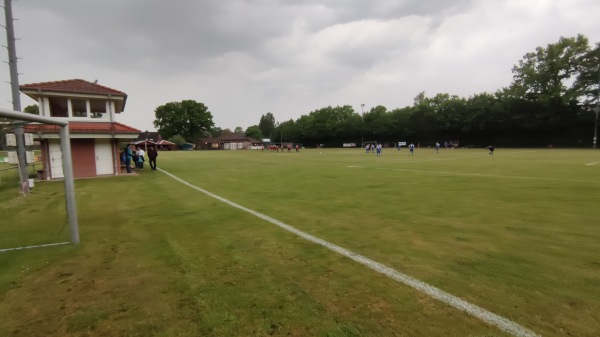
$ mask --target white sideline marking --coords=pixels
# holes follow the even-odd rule
[[[542,336],[518,324],[475,305],[465,301],[440,289],[425,283],[368,258],[301,231],[276,219],[235,203],[185,181],[162,169],[157,169],[185,185],[231,206],[244,211],[293,233],[309,241],[329,249],[353,260],[393,279],[399,282],[409,286],[431,297],[469,314],[489,324],[497,327],[501,330],[512,334],[518,337],[540,337]]]
[[[595,162],[586,164],[586,166],[597,165],[595,164],[600,164],[600,161]]]
[[[0,253],[9,252],[7,251],[21,250],[37,248],[53,246],[61,245],[70,244],[70,242],[59,242],[61,243],[56,243],[46,244],[31,246],[20,247],[4,249],[0,249]]]

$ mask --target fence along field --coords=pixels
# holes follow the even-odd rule
[[[598,308],[598,236],[594,219],[599,174],[596,166],[585,166],[598,156],[593,151],[541,150],[498,150],[492,158],[483,150],[451,150],[435,155],[433,150],[417,149],[414,157],[386,149],[380,159],[357,150],[330,149],[319,152],[305,150],[300,153],[222,152],[180,152],[159,154],[159,167],[201,188],[390,267],[511,320],[543,336],[564,335],[592,336],[599,330],[596,313]],[[109,266],[159,264],[161,273],[147,272],[159,285],[171,278],[189,286],[183,292],[179,287],[160,296],[168,303],[180,297],[194,304],[184,308],[198,314],[199,320],[191,321],[185,313],[180,329],[210,329],[224,333],[264,332],[309,334],[368,335],[506,335],[494,327],[476,321],[462,313],[322,249],[220,203],[174,181],[160,172],[139,176],[77,181],[79,207],[91,210],[82,215],[82,246],[66,253],[59,247],[47,251],[67,258],[57,259],[58,269],[77,263],[84,274],[99,280],[107,273],[93,273],[106,261],[89,261],[96,252],[99,260],[107,260],[113,249],[129,252]],[[69,317],[91,320],[97,332],[116,323],[120,314],[112,311],[110,301],[70,312]],[[106,207],[102,198],[122,190],[127,191],[111,215],[98,211]],[[113,238],[133,236],[137,245],[153,247],[156,253],[132,253],[132,245]],[[110,291],[125,291],[128,276],[111,275],[118,286]],[[160,315],[146,312],[144,321],[160,330]],[[156,300],[137,287],[133,293],[152,304]],[[36,277],[52,274],[48,266],[42,266]],[[90,296],[95,290],[84,290],[78,296]],[[147,214],[145,221],[129,213]],[[76,332],[79,325],[71,322],[71,329]],[[25,292],[26,287],[7,292]],[[185,309],[169,309],[173,314]]]

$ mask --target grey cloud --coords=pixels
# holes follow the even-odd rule
[[[122,115],[123,122],[144,123],[140,128],[153,129],[147,114],[160,104],[181,99],[194,99],[208,103],[219,127],[246,126],[257,123],[261,115],[270,110],[278,118],[298,117],[325,104],[384,104],[390,109],[412,103],[414,96],[422,90],[434,95],[437,91],[466,95],[507,85],[510,80],[510,68],[523,55],[537,46],[556,41],[560,35],[585,34],[594,42],[600,41],[600,23],[595,19],[600,13],[600,4],[587,0],[567,2],[488,1],[356,0],[176,0],[166,1],[144,0],[20,0],[13,3],[18,40],[19,71],[23,73],[22,83],[73,78],[100,79],[100,83],[129,93],[127,113]]]

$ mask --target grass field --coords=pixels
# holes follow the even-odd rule
[[[294,153],[269,153],[246,151],[184,151],[159,153],[159,168],[211,193],[276,219],[299,230],[369,258],[501,316],[543,336],[599,336],[600,327],[600,150],[497,150],[492,157],[483,149],[432,150],[418,148],[413,156],[385,148],[381,158],[358,149],[312,149]],[[506,336],[510,334],[338,254],[178,182],[161,171],[144,171],[137,175],[76,181],[81,244],[14,251],[0,253],[0,336],[487,336]],[[22,197],[3,180],[0,186],[0,249],[65,241],[69,241],[62,182],[38,182],[30,196]]]

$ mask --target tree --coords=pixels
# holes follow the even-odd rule
[[[584,107],[588,110],[592,109],[598,103],[598,94],[600,91],[600,43],[597,43],[595,48],[589,51],[581,61],[579,68],[579,73],[576,82],[577,87],[581,89],[586,98],[583,101]]]
[[[216,138],[223,134],[223,129],[219,127],[213,127],[212,129],[211,127],[210,133],[212,137],[212,138]]]
[[[537,47],[535,52],[527,53],[519,63],[513,67],[513,82],[512,86],[523,98],[546,102],[554,100],[565,102],[577,100],[583,96],[576,82],[571,80],[578,76],[582,59],[590,52],[589,41],[585,36],[579,34],[578,36],[569,38],[561,37],[557,43],[549,44],[545,47]]]
[[[258,125],[254,125],[247,128],[244,134],[245,134],[246,137],[249,137],[254,139],[261,140],[263,139],[263,136]]]
[[[361,115],[355,112],[352,106],[348,105],[337,106],[331,110],[328,122],[331,128],[332,135],[333,135],[337,138],[336,142],[358,142],[362,129],[362,124]]]
[[[289,121],[285,121],[278,125],[277,132],[278,134],[276,139],[283,139],[283,141],[299,143],[300,131],[293,120],[291,118]]]
[[[265,115],[262,115],[258,126],[262,134],[266,137],[271,137],[273,132],[275,128],[275,118],[271,112],[269,112]]]
[[[529,129],[538,132],[542,131],[538,138],[547,139],[549,144],[554,139],[567,134],[573,134],[574,130],[584,124],[589,115],[582,114],[581,103],[590,100],[590,82],[584,80],[589,78],[584,71],[588,74],[596,65],[590,67],[589,57],[593,55],[587,38],[580,34],[575,37],[566,38],[562,36],[557,43],[549,44],[545,47],[537,47],[535,52],[527,53],[519,63],[513,69],[513,82],[510,89],[515,97],[526,102],[510,101],[515,104],[511,110],[514,119],[519,119],[521,123],[526,123]]]
[[[425,92],[423,91],[416,96],[415,97],[413,101],[414,101],[414,106],[417,106],[423,103],[426,99],[427,98]]]
[[[39,115],[39,106],[37,105],[30,105],[26,107],[25,107],[23,111],[27,113],[33,114],[35,115]]]
[[[234,133],[239,134],[244,134],[244,131],[242,127],[241,126],[237,126],[234,130]]]
[[[495,130],[494,126],[502,125],[502,120],[499,116],[494,114],[495,110],[494,109],[498,100],[496,96],[488,93],[479,93],[470,97],[465,104],[465,119],[463,123],[463,131],[472,137],[480,135],[489,134]]]
[[[155,109],[155,116],[154,125],[163,137],[168,138],[179,135],[188,140],[194,140],[205,131],[210,130],[214,125],[212,115],[204,104],[191,100],[186,100],[179,102],[171,102],[164,105],[160,106]]]
[[[180,147],[186,143],[187,143],[186,139],[180,135],[174,135],[174,136],[168,139],[168,141],[169,141],[176,144],[179,149]]]
[[[364,115],[364,122],[366,129],[364,136],[368,140],[381,142],[390,139],[393,135],[393,130],[391,130],[392,124],[389,118],[392,115],[387,112],[387,108],[381,105],[377,105]]]
[[[390,112],[390,122],[393,126],[394,134],[392,139],[394,142],[400,140],[407,140],[407,136],[409,135],[410,119],[410,115],[412,112],[412,107],[406,107],[401,109],[395,109]]]

